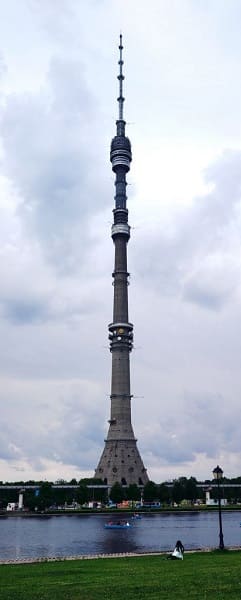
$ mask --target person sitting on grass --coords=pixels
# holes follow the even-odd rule
[[[184,547],[181,541],[179,540],[177,540],[174,550],[171,555],[170,555],[166,558],[174,560],[179,559],[183,560],[184,552]]]

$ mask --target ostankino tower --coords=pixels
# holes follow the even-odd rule
[[[122,35],[120,41],[119,49],[120,53],[119,64],[119,95],[118,99],[119,113],[116,123],[117,130],[116,135],[111,143],[110,159],[112,164],[112,169],[116,175],[115,184],[116,191],[115,198],[115,207],[113,211],[114,218],[111,233],[115,248],[115,260],[113,276],[114,293],[113,316],[113,321],[109,326],[110,350],[112,354],[111,405],[111,412],[109,422],[109,429],[103,452],[95,472],[95,477],[103,479],[105,483],[111,486],[116,482],[126,485],[134,483],[138,485],[145,485],[149,479],[137,447],[131,420],[130,363],[130,355],[133,345],[133,325],[129,322],[128,309],[128,280],[129,274],[127,270],[127,245],[130,238],[130,227],[128,223],[128,211],[126,207],[127,200],[126,191],[126,175],[129,171],[132,157],[130,140],[125,135],[125,121],[123,115],[124,98],[123,93],[123,82]]]

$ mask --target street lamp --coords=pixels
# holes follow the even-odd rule
[[[224,549],[224,544],[222,526],[222,520],[221,505],[220,484],[221,478],[222,480],[223,473],[222,469],[217,465],[217,466],[213,471],[213,476],[216,481],[217,481],[218,491],[218,500],[219,520],[219,540],[220,538],[219,545],[219,549],[222,550]]]

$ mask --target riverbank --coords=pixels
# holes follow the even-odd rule
[[[108,554],[94,554],[69,556],[43,557],[28,558],[10,559],[0,559],[0,565],[13,565],[36,564],[50,562],[80,561],[85,560],[109,559],[113,559],[130,557],[163,556],[167,556],[167,551],[156,551],[151,552],[139,552],[141,553],[133,552],[118,553]],[[217,549],[209,547],[192,550],[185,550],[185,557],[189,554],[200,553],[214,553]],[[230,547],[225,549],[225,552],[229,551],[236,552],[241,552],[240,546],[236,547]]]
[[[108,508],[110,507],[100,509],[86,508],[70,510],[69,509],[59,510],[31,511],[24,510],[4,511],[0,511],[0,518],[7,517],[21,517],[25,518],[29,517],[62,516],[75,516],[98,515],[104,515],[108,516],[119,515],[132,515],[136,513],[136,509],[124,508]],[[181,513],[218,512],[218,506],[201,505],[197,506],[190,506],[164,507],[156,509],[147,508],[145,509],[138,509],[138,513],[142,515],[142,516],[152,514]],[[241,512],[241,505],[229,505],[222,508],[222,512]]]
[[[42,562],[41,564],[5,565],[0,565],[1,591],[1,600],[48,600],[100,600],[122,600],[124,596],[130,600],[169,600],[186,597],[190,600],[200,600],[210,598],[214,600],[240,600],[241,594],[240,565],[241,551],[222,551],[185,553],[183,561],[167,561],[165,555],[126,556],[113,560],[108,556],[104,561],[97,558],[90,560],[67,560]]]

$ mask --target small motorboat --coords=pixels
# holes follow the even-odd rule
[[[142,518],[140,514],[138,513],[134,513],[131,518],[134,520],[137,520]]]
[[[128,529],[132,527],[130,523],[127,521],[119,521],[113,522],[115,521],[110,521],[103,526],[107,529]]]

